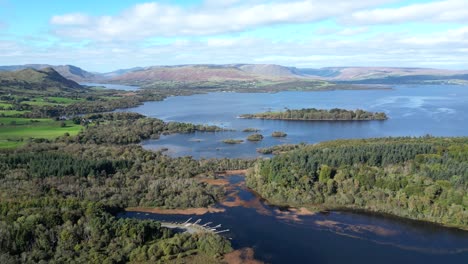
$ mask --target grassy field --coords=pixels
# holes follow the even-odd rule
[[[75,99],[63,97],[47,97],[47,100],[57,102],[55,103],[64,104],[69,104],[83,101],[85,100],[81,98],[79,99]]]
[[[12,107],[12,104],[6,102],[0,101],[0,108],[4,108],[3,109],[7,108]]]
[[[20,115],[31,111],[26,111],[10,110],[0,110],[0,116],[7,117],[13,117],[17,115]]]
[[[29,101],[24,101],[20,103],[25,104],[27,104],[36,106],[40,106],[51,105],[51,106],[56,105],[65,105],[80,102],[84,100],[85,99],[75,99],[64,97],[48,97],[44,98],[40,97],[35,97],[37,98],[33,98]]]
[[[76,135],[81,130],[82,126],[74,124],[72,121],[64,121],[65,125],[62,128],[62,121],[55,121],[51,119],[36,119],[22,118],[0,117],[0,128],[0,148],[12,148],[20,146],[26,143],[30,139],[53,139],[62,136],[66,133],[72,135]]]

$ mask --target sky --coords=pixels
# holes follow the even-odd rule
[[[178,0],[174,1],[96,0],[67,1],[61,0],[0,0],[0,65],[11,65],[35,63],[58,65],[69,64],[78,66],[89,71],[104,72],[140,66],[194,64],[224,64],[237,63],[276,64],[307,68],[346,66],[418,67],[468,70],[468,0],[293,0]]]

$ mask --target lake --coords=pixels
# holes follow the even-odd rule
[[[169,121],[189,122],[200,124],[212,124],[235,130],[227,132],[165,135],[158,140],[149,140],[142,143],[146,149],[168,148],[167,154],[174,156],[190,155],[196,158],[225,157],[255,157],[261,155],[256,152],[256,148],[288,143],[306,142],[311,143],[334,139],[397,136],[422,136],[428,134],[436,136],[468,136],[468,86],[452,86],[428,85],[424,86],[396,86],[391,90],[329,91],[317,92],[284,92],[271,94],[259,93],[213,93],[188,96],[170,97],[160,102],[148,102],[136,108],[121,110],[135,112]],[[468,263],[468,232],[389,216],[352,212],[336,212],[305,214],[269,205],[244,185],[242,176],[230,176],[229,180],[234,188],[230,193],[226,204],[219,205],[227,210],[222,213],[212,213],[201,216],[163,215],[129,212],[120,216],[169,221],[185,221],[190,217],[220,224],[231,232],[222,235],[232,239],[234,248],[253,247],[257,259],[272,263]],[[386,113],[390,119],[386,121],[361,121],[351,122],[250,120],[236,118],[241,114],[274,110],[306,108],[329,108],[361,109]],[[250,133],[243,133],[243,128],[259,128],[266,139],[260,142],[246,142],[235,145],[228,145],[220,142],[226,138],[245,139]],[[289,136],[279,139],[271,137],[271,133],[278,130],[286,132]]]
[[[92,87],[103,87],[107,89],[111,89],[129,91],[135,91],[139,89],[139,87],[137,86],[132,86],[116,84],[107,84],[95,83],[87,82],[83,82],[78,84]]]
[[[465,263],[468,258],[468,232],[443,227],[433,224],[408,220],[394,217],[362,213],[344,212],[335,212],[308,214],[269,205],[245,186],[242,176],[238,175],[228,176],[232,189],[228,188],[228,198],[226,202],[217,206],[227,209],[221,213],[211,213],[199,216],[195,215],[162,215],[140,212],[125,212],[119,217],[127,217],[172,222],[184,222],[190,218],[192,223],[199,219],[203,220],[200,224],[211,222],[210,226],[222,225],[218,230],[230,230],[222,235],[232,240],[233,247],[237,249],[246,247],[250,247],[254,249],[256,259],[270,263],[385,263],[391,264],[400,263]]]
[[[312,92],[250,93],[214,93],[185,96],[170,97],[160,102],[148,102],[135,108],[120,110],[135,112],[169,121],[187,122],[199,124],[212,124],[238,131],[230,132],[163,135],[159,140],[148,140],[142,143],[145,148],[155,150],[168,147],[167,154],[173,156],[191,156],[195,158],[228,157],[251,157],[262,156],[255,151],[260,147],[303,142],[312,143],[335,139],[398,136],[422,136],[428,134],[436,136],[468,136],[468,102],[468,86],[459,86],[426,85],[422,86],[396,86],[391,90],[347,90]],[[271,110],[298,109],[311,107],[328,109],[332,108],[359,109],[378,112],[385,112],[390,118],[385,121],[294,121],[237,119],[240,114],[262,112]],[[250,133],[241,132],[246,128],[258,128],[265,137],[262,142],[248,142],[232,145],[226,144],[221,141],[230,138],[245,140]],[[272,138],[271,133],[278,130],[288,133],[287,138]]]

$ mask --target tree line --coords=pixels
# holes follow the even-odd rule
[[[247,176],[247,184],[266,198],[281,204],[304,205],[318,204],[326,208],[353,208],[393,214],[404,217],[435,222],[468,229],[468,138],[441,138],[423,137],[421,138],[392,138],[361,140],[341,140],[305,146],[256,163],[253,171]]]
[[[360,109],[354,110],[350,110],[335,108],[328,110],[324,109],[308,108],[305,108],[297,110],[286,109],[285,111],[273,112],[272,111],[260,113],[252,114],[244,114],[240,116],[241,118],[254,119],[263,119],[286,120],[307,120],[311,121],[318,120],[334,121],[359,120],[385,120],[388,118],[386,114],[382,112],[373,112],[365,111]]]

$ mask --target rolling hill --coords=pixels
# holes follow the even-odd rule
[[[307,76],[311,78],[318,78],[331,81],[358,83],[381,84],[415,83],[421,83],[457,81],[468,81],[468,71],[449,70],[425,68],[409,68],[387,67],[326,67],[328,68],[312,69],[297,69],[303,76]]]
[[[63,65],[53,66],[46,64],[28,64],[26,65],[0,66],[0,71],[15,71],[29,68],[38,70],[50,67],[66,78],[79,82],[120,83],[120,84],[145,85],[175,83],[203,83],[212,82],[216,83],[225,82],[271,82],[278,83],[296,81],[320,80],[333,82],[363,84],[436,83],[468,83],[468,71],[464,71],[422,68],[376,67],[336,67],[314,68],[300,68],[271,64],[233,64],[215,65],[211,64],[189,65],[161,66],[137,67],[126,69],[121,69],[106,73],[92,73],[72,65]]]
[[[84,70],[76,66],[70,65],[60,65],[38,64],[26,64],[24,65],[20,65],[0,66],[0,72],[5,71],[16,71],[20,70],[29,69],[41,70],[47,68],[52,68],[65,78],[72,80],[76,82],[93,81],[100,79],[98,74],[92,73]]]
[[[51,67],[38,70],[29,68],[16,71],[10,71],[0,72],[0,86],[3,93],[15,93],[21,91],[32,92],[37,91],[60,92],[72,92],[81,91],[85,89],[77,83],[64,77]]]

